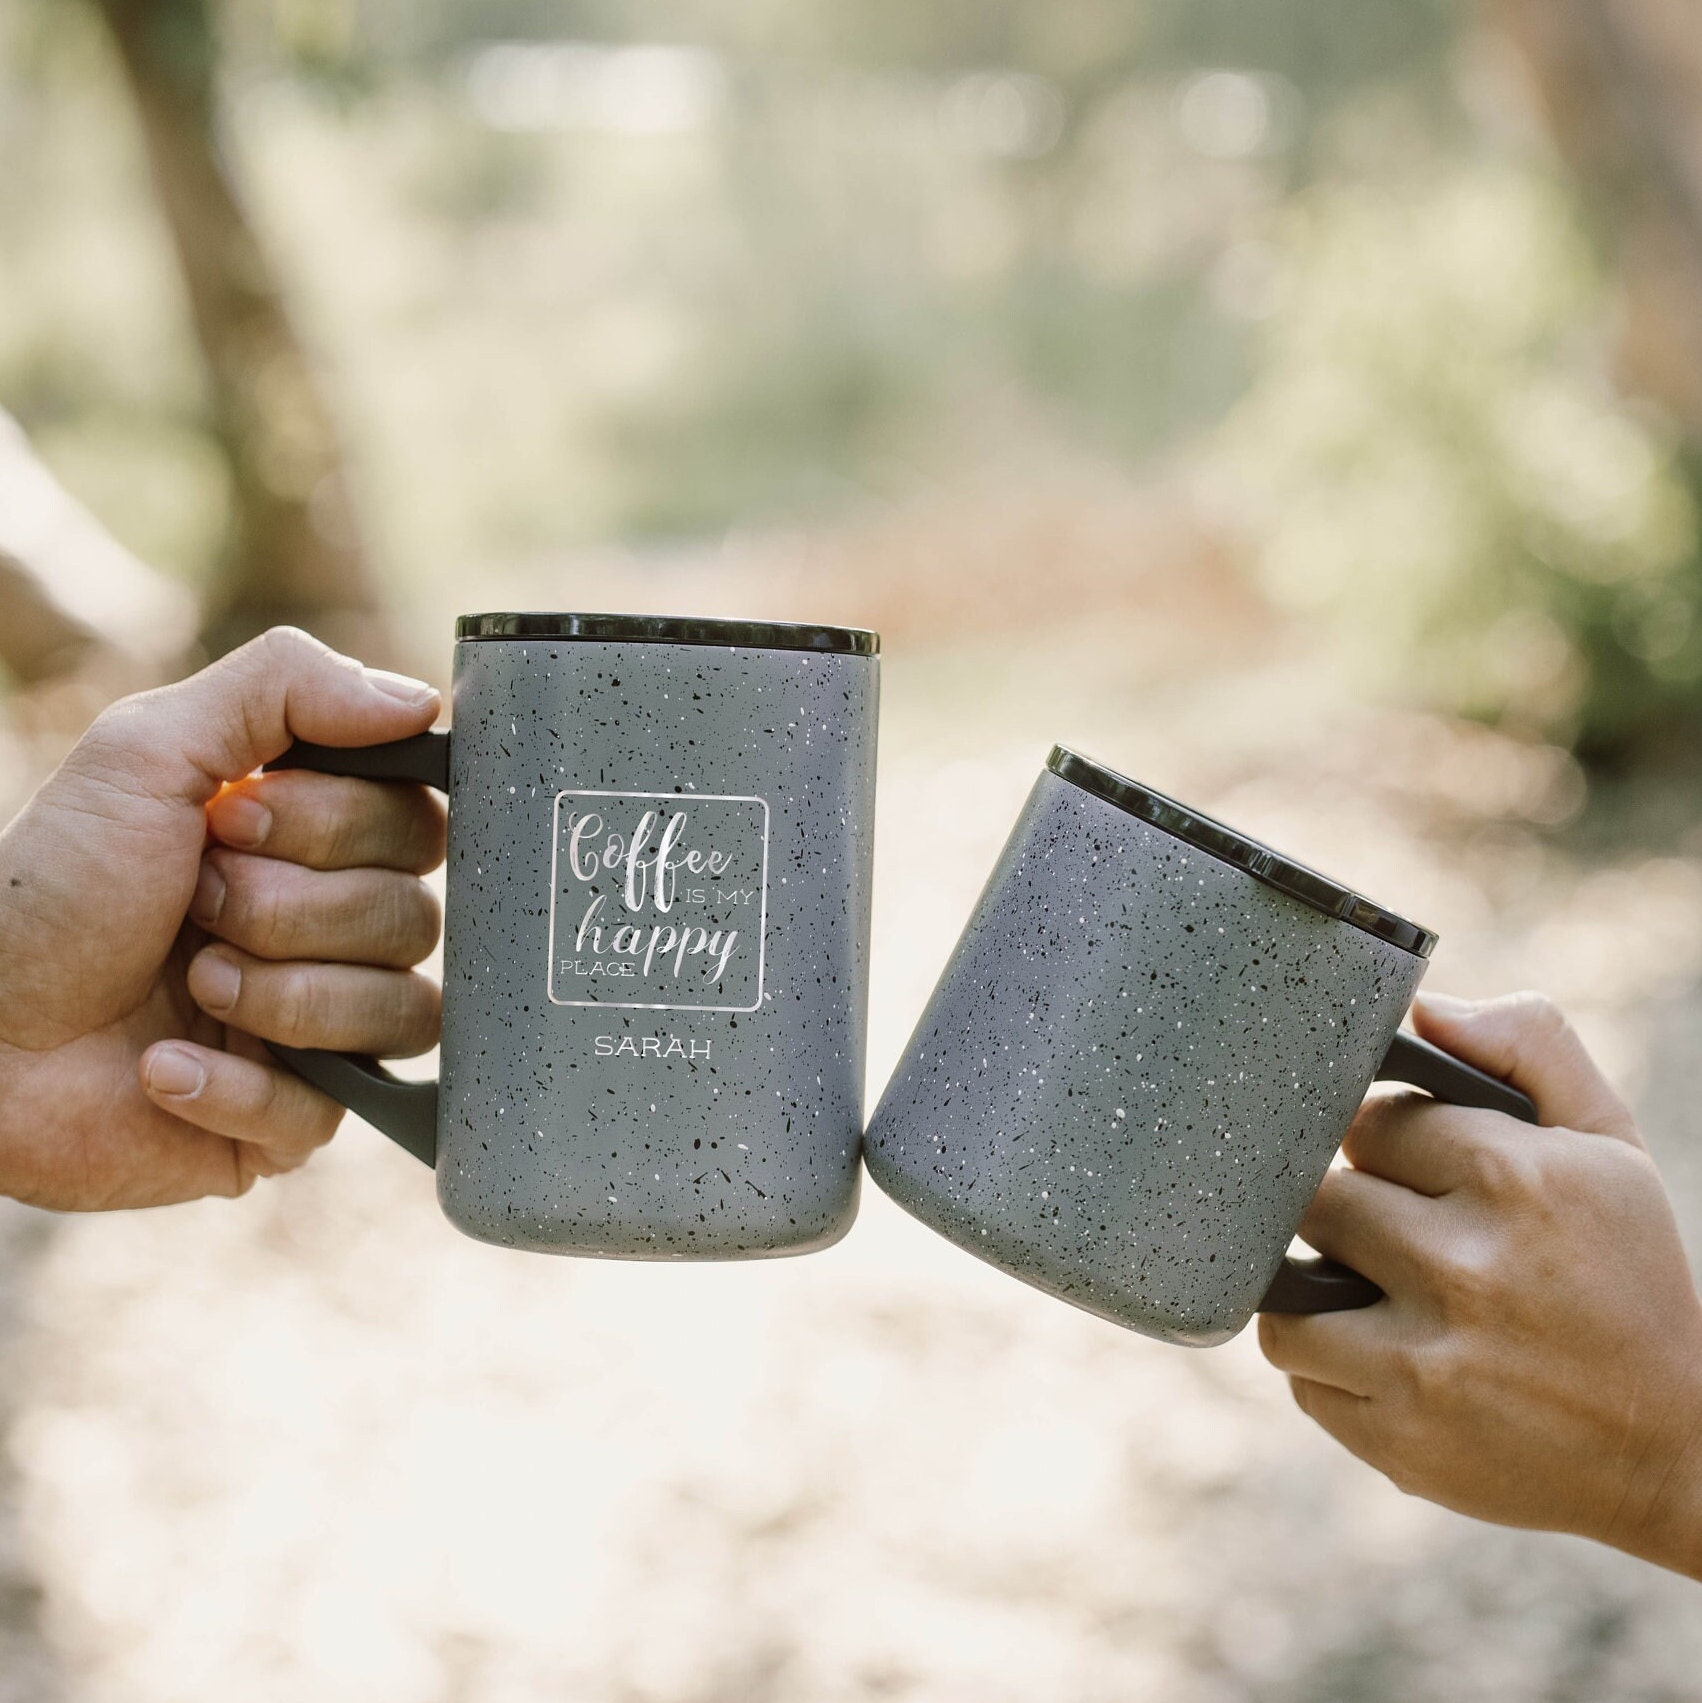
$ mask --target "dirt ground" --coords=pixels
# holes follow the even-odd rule
[[[1403,1497],[1308,1426],[1247,1337],[1206,1353],[1159,1346],[1067,1309],[956,1253],[869,1191],[855,1233],[830,1253],[781,1264],[688,1268],[548,1261],[465,1242],[438,1217],[425,1171],[352,1123],[321,1162],[238,1203],[52,1223],[17,1209],[0,1215],[0,1394],[9,1440],[0,1490],[0,1703],[517,1703],[564,1697],[594,1703],[1245,1703],[1656,1703],[1695,1697],[1702,1650],[1698,1589],[1578,1541],[1489,1529]],[[1051,740],[1062,738],[1312,859],[1443,933],[1431,985],[1471,993],[1535,983],[1563,999],[1639,1104],[1694,1240],[1702,1215],[1702,800],[1628,798],[1561,832],[1579,783],[1563,758],[1420,717],[1363,709],[1293,641],[1130,614],[1069,627],[890,647],[886,659],[870,1080],[882,1083]],[[924,870],[901,854],[918,833],[950,853]]]

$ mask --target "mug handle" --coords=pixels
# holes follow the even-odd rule
[[[1534,1104],[1525,1094],[1404,1030],[1398,1032],[1377,1071],[1375,1079],[1400,1081],[1423,1089],[1438,1100],[1454,1105],[1498,1111],[1531,1124],[1539,1121]],[[1373,1282],[1342,1264],[1319,1256],[1300,1260],[1288,1255],[1256,1310],[1282,1314],[1307,1314],[1363,1308],[1383,1299],[1383,1291]]]
[[[435,1166],[438,1083],[402,1080],[370,1056],[292,1047],[267,1041],[268,1050],[290,1070],[355,1113],[428,1166]],[[294,768],[355,778],[412,782],[447,793],[449,782],[449,733],[430,732],[368,747],[338,748],[298,741],[265,767],[266,772]]]

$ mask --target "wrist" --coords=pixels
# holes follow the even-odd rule
[[[10,1046],[0,1041],[0,1198],[27,1201],[28,1181],[22,1173],[22,1143],[17,1137],[12,1114],[21,1098],[16,1059]]]
[[[1640,1453],[1639,1484],[1623,1499],[1614,1530],[1607,1535],[1606,1541],[1642,1559],[1702,1582],[1702,1344],[1697,1356],[1687,1368],[1658,1434]]]
[[[1658,1506],[1652,1508],[1646,1543],[1633,1552],[1650,1561],[1698,1581],[1702,1581],[1702,1413],[1699,1413],[1685,1448],[1658,1497]]]
[[[63,1079],[57,1080],[41,1055],[28,1052],[0,1038],[0,1196],[30,1206],[47,1206],[48,1170],[57,1149],[63,1153],[63,1131],[55,1115],[57,1103],[63,1099]]]

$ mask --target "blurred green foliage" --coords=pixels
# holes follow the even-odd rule
[[[1679,445],[1613,395],[1601,345],[1609,295],[1564,188],[1511,131],[1488,135],[1455,91],[1470,20],[1449,0],[755,0],[738,8],[675,0],[227,0],[221,14],[230,149],[343,416],[369,525],[396,593],[610,537],[650,546],[906,498],[961,473],[1073,457],[1143,469],[1193,465],[1250,519],[1263,575],[1286,602],[1339,628],[1382,687],[1607,751],[1689,723],[1702,696],[1695,501]],[[122,95],[94,15],[75,0],[0,0],[0,392],[63,475],[140,552],[195,579],[211,571],[227,512],[181,300]]]
[[[1702,589],[1695,461],[1671,428],[1632,409],[1610,385],[1603,284],[1565,188],[1547,170],[1507,159],[1424,166],[1367,179],[1345,170],[1289,206],[1280,243],[1288,273],[1267,331],[1259,384],[1224,436],[1244,494],[1257,493],[1257,533],[1265,579],[1290,606],[1342,625],[1368,683],[1397,682],[1422,701],[1569,743],[1587,756],[1608,761],[1694,730],[1702,711]]]

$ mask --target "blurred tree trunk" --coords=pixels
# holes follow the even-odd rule
[[[1619,353],[1620,377],[1627,388],[1658,400],[1683,424],[1693,444],[1702,446],[1702,9],[1697,0],[1492,0],[1496,12],[1529,69],[1548,124],[1563,158],[1576,176],[1621,277],[1626,309]]]
[[[394,660],[371,570],[361,545],[332,418],[257,235],[246,217],[225,160],[218,132],[215,29],[208,0],[94,0],[109,26],[134,98],[152,170],[185,282],[195,331],[210,373],[214,427],[231,471],[234,525],[204,636],[209,649],[219,652],[277,621],[292,622],[316,631],[329,642],[372,659]]]

